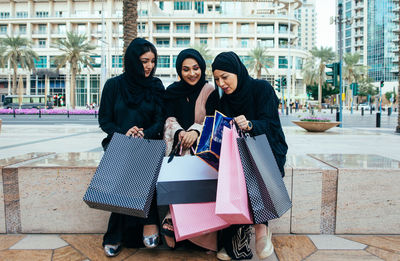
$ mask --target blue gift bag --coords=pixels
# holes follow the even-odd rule
[[[208,164],[217,170],[219,165],[219,157],[221,148],[223,129],[224,126],[231,128],[229,123],[231,119],[216,110],[214,116],[206,116],[205,118],[203,127],[195,153],[195,154],[203,160]]]

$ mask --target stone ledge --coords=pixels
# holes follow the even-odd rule
[[[314,155],[289,155],[285,168],[286,174],[284,181],[294,206],[279,219],[270,221],[271,230],[275,233],[344,234],[348,233],[369,234],[400,234],[399,196],[396,187],[400,180],[400,163],[380,156],[366,155],[337,156],[336,161],[334,156],[327,154]],[[0,179],[4,180],[4,193],[0,193],[0,204],[5,203],[5,213],[0,212],[0,233],[104,233],[110,213],[89,208],[82,200],[83,196],[101,158],[102,152],[78,153],[48,154],[21,157],[30,161],[0,160],[2,173]],[[342,164],[354,164],[351,169]],[[385,167],[377,168],[380,161]],[[376,215],[376,210],[386,214]],[[349,162],[350,158],[359,163]],[[379,197],[382,189],[386,191]],[[374,222],[373,230],[369,224]]]

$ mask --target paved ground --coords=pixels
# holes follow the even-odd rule
[[[341,260],[400,260],[400,236],[376,236],[348,235],[344,236],[304,235],[274,235],[275,254],[267,260]],[[289,154],[324,153],[339,153],[378,154],[395,159],[400,160],[400,135],[394,133],[393,119],[388,121],[388,125],[378,129],[370,126],[334,128],[324,133],[309,133],[296,126],[292,126],[290,122],[284,125],[284,130],[289,148]],[[101,151],[100,143],[105,134],[94,124],[8,124],[4,121],[0,135],[0,159],[30,152],[68,152]],[[75,234],[66,235],[0,235],[0,260],[108,260],[103,254],[101,246],[101,235]],[[110,260],[215,260],[215,253],[207,253],[200,251],[180,249],[176,251],[171,251],[161,248],[156,250],[134,249],[124,250],[121,255]],[[282,122],[290,119],[282,117]],[[256,256],[252,260],[258,260]]]
[[[15,261],[56,261],[60,260],[79,261],[122,260],[131,261],[136,260],[140,261],[173,260],[217,260],[214,252],[207,252],[199,250],[178,249],[173,251],[160,247],[156,249],[124,249],[116,258],[107,258],[103,253],[101,246],[102,235],[66,234],[62,235],[0,235],[0,260]],[[264,260],[295,261],[305,260],[310,261],[358,261],[391,260],[396,261],[400,260],[400,236],[367,236],[351,235],[341,236],[319,235],[273,235],[273,241],[275,248],[275,254]],[[252,260],[259,260],[256,254]]]

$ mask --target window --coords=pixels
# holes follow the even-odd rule
[[[296,68],[296,69],[301,70],[303,67],[303,59],[299,57],[296,57],[296,61],[295,59],[296,65],[295,64]]]
[[[16,12],[16,17],[19,18],[27,18],[28,16],[28,12],[24,11],[20,11],[22,12]]]
[[[288,48],[288,40],[286,39],[279,39],[279,48]],[[307,36],[306,39],[307,41]]]
[[[58,17],[64,17],[65,11],[55,11],[55,16]]]
[[[66,33],[66,25],[64,24],[61,24],[57,25],[58,32],[59,34],[63,34]]]
[[[197,2],[196,0],[195,5],[195,11],[196,9],[197,13],[202,14],[204,14],[204,2],[202,1]]]
[[[26,32],[27,26],[24,24],[22,24],[18,26],[19,28],[19,34],[23,35],[27,33]]]
[[[189,47],[190,43],[190,39],[186,38],[177,38],[176,41],[176,46],[179,47]]]
[[[85,34],[86,32],[86,26],[83,24],[78,24],[78,31],[76,31],[80,34]]]
[[[47,68],[47,56],[39,56],[39,60],[36,60],[35,58],[35,67],[38,68]]]
[[[0,19],[5,19],[10,18],[10,13],[8,12],[0,12]]]
[[[7,25],[0,25],[0,34],[7,34]]]
[[[46,34],[47,25],[45,24],[39,24],[38,27],[39,28],[38,33],[41,34]]]
[[[156,42],[156,46],[159,47],[170,47],[170,40],[168,39],[157,39]]]
[[[346,47],[351,45],[351,38],[349,38],[345,40]]]
[[[170,66],[170,56],[168,55],[160,55],[159,57],[158,55],[157,63],[157,67],[160,68],[169,68]]]
[[[242,63],[246,65],[247,64],[251,61],[252,58],[249,56],[239,56],[240,59]]]
[[[249,42],[250,40],[246,38],[242,38],[244,39],[241,39],[241,48],[248,48],[249,46]]]
[[[279,33],[288,33],[288,25],[279,25]]]
[[[41,48],[46,48],[46,40],[44,39],[39,39],[38,42],[38,47]]]
[[[261,39],[259,40],[258,41],[258,45],[261,47],[270,48],[274,48],[274,39]]]
[[[273,34],[274,32],[274,25],[257,25],[257,33],[269,34]]]
[[[112,68],[122,68],[123,66],[123,59],[122,55],[113,55],[112,58]]]
[[[249,24],[241,24],[241,33],[249,33]]]
[[[164,10],[164,3],[165,2],[161,1],[159,3],[159,8],[162,10]]]
[[[173,55],[173,67],[177,67],[176,66],[177,55]]]
[[[268,68],[274,68],[275,64],[274,66],[274,57],[272,56],[268,56],[266,59],[266,64],[264,65]]]
[[[93,62],[92,63],[91,65],[95,68],[100,68],[102,63],[102,61],[101,56],[89,56],[91,57]]]
[[[146,29],[146,25],[144,24],[139,23],[138,26],[138,30],[139,34],[140,32],[144,33]]]
[[[176,27],[176,32],[179,33],[189,33],[190,31],[190,24],[177,24]]]
[[[81,17],[85,17],[89,14],[87,10],[76,10],[75,13],[76,16]]]
[[[48,17],[49,16],[49,12],[47,11],[37,11],[36,13],[36,17]]]
[[[54,56],[50,56],[50,68],[57,68],[56,59],[56,57]]]
[[[221,23],[220,26],[220,33],[229,33],[229,24],[227,23]]]
[[[202,23],[200,25],[200,33],[207,33],[208,29],[206,28],[208,28],[208,24]]]
[[[288,68],[288,60],[287,56],[279,56],[279,63],[278,68],[284,68],[282,69]]]
[[[229,42],[230,44],[230,39],[228,38],[221,38],[219,42],[220,42],[220,46],[218,47],[223,48],[228,48],[230,47]]]
[[[200,38],[200,44],[205,45],[207,45],[208,41],[207,40],[209,39],[205,38]]]
[[[156,24],[156,32],[159,33],[169,33],[170,29],[170,25],[168,24]]]
[[[350,37],[351,35],[351,30],[346,30],[346,34],[345,32],[346,37]]]
[[[177,1],[175,2],[174,3],[174,10],[191,10],[192,8],[192,2],[186,1]]]

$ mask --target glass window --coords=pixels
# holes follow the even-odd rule
[[[112,68],[122,68],[123,66],[123,59],[122,55],[113,55],[112,58]]]
[[[138,26],[138,32],[145,32],[146,28],[146,25],[144,24],[139,23]]]
[[[49,13],[48,11],[37,11],[36,13],[36,17],[48,17]]]
[[[86,79],[86,75],[77,75],[76,82],[76,105],[79,106],[85,106],[87,103],[87,96]]]
[[[159,57],[158,55],[157,63],[157,67],[160,68],[169,68],[170,66],[170,56],[168,55],[160,55]]]
[[[91,65],[95,68],[100,68],[101,66],[102,61],[101,56],[91,56],[91,57],[93,61],[93,63]]]
[[[272,56],[268,56],[266,59],[267,63],[264,65],[268,68],[274,68],[275,64],[274,66],[274,57]]]
[[[177,55],[173,55],[173,66],[175,69],[176,65]]]
[[[170,40],[168,39],[156,39],[156,46],[159,47],[170,47]]]
[[[349,2],[346,2],[346,9],[351,9],[351,1],[347,1]]]
[[[279,39],[279,48],[287,48],[288,46],[288,40],[286,39]],[[306,39],[307,41],[307,38]]]
[[[28,12],[24,11],[20,11],[22,12],[16,12],[16,17],[19,18],[27,18],[28,16]]]
[[[350,46],[351,44],[351,38],[349,38],[345,40],[345,42],[346,46]]]
[[[241,24],[241,33],[249,33],[249,24]]]
[[[63,34],[66,33],[66,25],[64,24],[60,24],[56,27],[58,28],[58,32],[59,34]]]
[[[177,1],[175,2],[174,3],[174,10],[191,10],[192,8],[192,2],[190,1]]]
[[[274,33],[274,25],[257,25],[257,33],[272,34]]]
[[[195,5],[195,11],[196,9],[197,13],[202,14],[204,14],[204,2],[202,1],[197,2],[196,0]]]
[[[27,26],[25,24],[21,24],[20,26],[19,24],[19,34],[26,34],[26,32]]]
[[[190,31],[190,24],[176,24],[176,32],[179,33],[189,33]]]
[[[229,33],[229,24],[227,23],[221,23],[220,26],[220,32],[223,33]]]
[[[271,48],[275,47],[274,46],[274,39],[262,39],[258,40],[258,45],[262,47]]]
[[[208,39],[206,38],[200,38],[200,44],[207,45],[208,41]]]
[[[190,43],[190,39],[186,38],[177,38],[176,41],[176,46],[179,47],[189,47]]]
[[[246,65],[252,58],[249,56],[239,56],[239,57],[242,62],[242,63]]]
[[[45,24],[39,24],[38,27],[39,28],[38,33],[41,34],[46,34],[47,29],[47,25]]]
[[[165,2],[161,1],[159,3],[159,8],[162,10],[164,10],[164,3]]]
[[[242,38],[244,39],[241,39],[241,48],[248,48],[249,46],[249,42],[250,40],[246,38]]]
[[[81,34],[85,34],[86,32],[86,25],[82,24],[78,24],[78,33]]]
[[[46,40],[44,39],[40,39],[39,38],[38,43],[39,48],[46,48]]]
[[[56,57],[54,56],[50,56],[50,68],[57,68],[57,65],[55,61]]]
[[[279,56],[279,63],[278,68],[282,68],[284,69],[288,68],[288,60],[287,56]]]
[[[34,64],[35,62],[35,67],[38,68],[47,68],[47,56],[39,56],[39,60],[36,60],[35,58]]]
[[[207,33],[208,29],[207,31],[208,25],[209,24],[201,23],[200,26],[200,33]]]
[[[218,47],[223,48],[229,48],[230,46],[231,39],[229,38],[221,38],[219,42],[220,42],[220,46]]]
[[[284,25],[280,24],[279,27],[279,33],[288,33],[288,25]]]
[[[65,11],[55,11],[55,16],[58,17],[64,17]]]
[[[0,34],[7,34],[7,25],[0,25]]]
[[[0,12],[0,19],[5,19],[10,18],[10,13],[8,12]]]
[[[159,33],[169,33],[170,29],[170,25],[168,24],[156,24],[156,32]]]
[[[350,30],[346,30],[346,34],[345,32],[346,37],[350,37],[351,35],[351,28]]]
[[[295,59],[296,65],[295,64],[296,68],[296,69],[301,70],[303,67],[303,59],[299,57],[296,57],[296,61]]]

